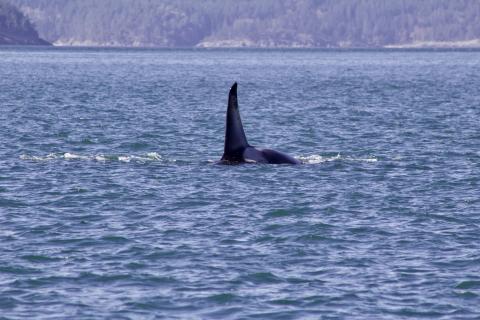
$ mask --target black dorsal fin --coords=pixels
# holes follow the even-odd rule
[[[229,94],[228,105],[226,119],[226,127],[225,142],[223,160],[234,161],[241,161],[241,159],[244,149],[249,146],[246,137],[241,120],[238,106],[237,91],[237,83],[235,82],[231,88]]]

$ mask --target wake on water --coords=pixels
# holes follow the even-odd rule
[[[103,154],[87,155],[81,155],[73,153],[67,152],[65,153],[51,153],[45,156],[40,156],[24,154],[20,156],[20,160],[37,161],[48,161],[69,160],[90,161],[105,162],[109,161],[126,162],[124,163],[133,162],[149,162],[154,161],[175,162],[175,160],[168,160],[164,158],[159,154],[155,152],[148,153],[144,155],[107,155]]]
[[[156,152],[152,152],[141,155],[112,155],[104,154],[84,155],[68,152],[63,153],[52,153],[43,156],[24,154],[20,155],[21,160],[42,162],[40,161],[85,161],[108,162],[120,162],[127,163],[131,162],[140,163],[154,162],[173,163],[179,162],[175,159],[170,159],[163,156]],[[334,156],[330,156],[315,154],[313,155],[303,155],[295,156],[295,158],[299,160],[304,164],[319,164],[327,162],[338,161],[369,162],[376,162],[379,160],[374,156],[363,158],[359,158],[338,154]],[[219,160],[208,160],[208,163],[217,163]]]
[[[318,164],[326,162],[337,161],[342,161],[365,162],[377,162],[378,160],[377,158],[373,156],[365,158],[359,158],[337,154],[336,156],[325,156],[319,155],[301,156],[295,157],[298,159],[303,163],[306,164]]]

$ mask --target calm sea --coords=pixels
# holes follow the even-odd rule
[[[198,50],[157,50],[26,48],[4,47],[0,52],[0,319],[401,319],[409,318],[480,319],[480,51]],[[304,165],[251,165],[223,166],[214,163],[222,156],[227,92],[234,81],[239,83],[239,103],[247,137],[252,145],[274,148],[302,159]]]

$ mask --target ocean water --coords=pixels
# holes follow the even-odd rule
[[[158,50],[29,48],[5,47],[0,52],[0,319],[404,319],[409,318],[480,319],[480,90],[480,51],[198,50]],[[302,159],[304,165],[216,165],[222,154],[227,96],[233,81],[239,82],[239,103],[247,137],[252,145],[274,148]]]

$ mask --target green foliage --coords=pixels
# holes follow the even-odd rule
[[[177,46],[194,46],[204,41],[216,42],[226,40],[247,41],[250,45],[265,46],[370,47],[425,41],[452,41],[476,39],[480,38],[480,1],[475,0],[289,0],[106,0],[11,0],[33,19],[43,37],[51,41],[74,42],[106,45]]]

